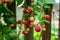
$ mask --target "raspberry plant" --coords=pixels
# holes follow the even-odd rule
[[[22,22],[22,24],[24,24],[25,31],[24,29],[22,33],[25,35],[25,40],[33,40],[32,36],[31,35],[29,39],[29,34],[30,36],[33,28],[34,27],[36,32],[40,32],[41,30],[41,34],[43,37],[42,33],[45,34],[43,33],[48,31],[47,30],[50,32],[50,28],[51,28],[50,26],[49,29],[46,30],[47,27],[45,27],[46,24],[46,26],[51,24],[51,19],[50,15],[51,17],[51,12],[53,4],[54,4],[55,0],[32,0],[28,1],[30,0],[25,0],[25,4],[23,6],[24,10],[23,11],[23,19],[21,20]],[[36,19],[40,21],[37,23],[36,21],[34,25],[34,22]],[[28,33],[27,28],[31,29],[30,30]],[[50,36],[48,33],[49,37],[48,35],[49,39],[46,40],[50,40],[50,39],[49,35]],[[44,35],[43,39],[44,40],[45,40],[44,36],[45,37]],[[17,3],[19,3],[18,1]],[[31,20],[32,20],[32,21],[31,22]]]

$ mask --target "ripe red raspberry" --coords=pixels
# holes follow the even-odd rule
[[[28,8],[28,12],[31,13],[33,12],[33,9],[32,8]]]
[[[26,8],[25,10],[24,8],[23,13],[26,14],[27,12]]]
[[[40,26],[36,26],[35,30],[36,32],[40,32]]]
[[[22,34],[26,35],[27,33],[25,29],[24,31],[23,29]]]
[[[45,15],[45,18],[48,20],[50,20],[50,16],[49,15]]]
[[[30,21],[24,21],[24,25],[26,25],[26,26],[30,24]]]
[[[21,20],[18,20],[18,24],[21,24]]]

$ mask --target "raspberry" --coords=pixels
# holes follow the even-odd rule
[[[31,13],[33,12],[33,9],[32,8],[28,8],[28,12]]]
[[[26,14],[27,12],[26,8],[24,11],[23,9],[23,13]]]
[[[24,34],[27,34],[26,30],[24,30],[23,29],[22,34],[26,35]]]
[[[45,18],[48,20],[50,20],[50,16],[49,15],[45,15]]]
[[[24,21],[24,25],[26,25],[26,26],[30,24],[30,21]]]
[[[21,24],[21,20],[18,20],[18,24]]]
[[[35,30],[36,32],[40,32],[40,26],[36,26]]]

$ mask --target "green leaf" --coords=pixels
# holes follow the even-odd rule
[[[50,24],[51,23],[47,20],[43,18],[43,19],[40,20],[40,24],[41,23],[45,22]]]
[[[2,29],[2,22],[0,20],[0,29]]]
[[[38,5],[39,5],[45,8],[49,8],[51,7],[47,4],[54,4],[55,2],[55,0],[40,0],[38,1]]]
[[[35,13],[36,13],[40,12],[40,8],[36,5],[34,5],[30,6],[33,8],[34,12]]]
[[[23,17],[26,17],[30,15],[27,13],[23,15],[25,16]]]
[[[38,15],[38,19],[41,20],[43,18],[44,14],[43,10],[42,13],[41,11]]]
[[[1,3],[0,5],[0,9],[2,9]],[[0,15],[2,12],[2,10],[0,10]]]
[[[10,36],[7,34],[3,34],[4,38],[4,40],[11,40]]]
[[[18,6],[24,1],[22,0],[16,0],[17,2],[17,6]]]
[[[3,36],[1,34],[0,36],[0,40],[3,40]]]
[[[48,4],[54,4],[55,2],[55,0],[45,0],[45,3]]]
[[[46,20],[43,21],[50,24],[50,22]]]
[[[10,17],[9,19],[8,17],[8,22],[11,23],[16,23],[16,19],[14,17]]]
[[[38,4],[42,6],[46,3],[42,0],[39,0],[38,3]]]
[[[34,0],[34,4],[37,4],[37,1],[39,0]]]
[[[10,23],[14,23],[15,25],[16,21],[16,20],[13,16],[9,17],[5,15],[4,16],[4,21],[9,24]]]
[[[10,37],[16,37],[17,35],[18,34],[14,31],[12,31],[9,33]]]
[[[41,18],[40,23],[43,23],[44,21],[44,19],[42,19]]]
[[[44,8],[50,8],[50,6],[46,4],[44,4]]]
[[[4,26],[2,30],[3,33],[9,33],[11,29],[8,27]]]
[[[48,6],[44,6],[44,8],[51,8]]]

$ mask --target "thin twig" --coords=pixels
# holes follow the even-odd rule
[[[17,36],[17,40],[19,40],[20,37],[18,36],[20,36],[21,28],[20,26],[19,28],[18,35]]]

